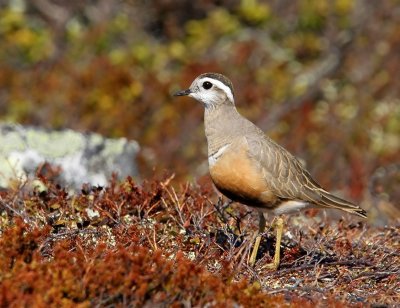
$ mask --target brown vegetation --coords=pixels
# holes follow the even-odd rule
[[[140,166],[142,178],[159,177],[167,170],[176,174],[175,179],[140,183],[131,179],[102,188],[84,188],[80,194],[70,193],[46,180],[36,189],[16,183],[16,188],[0,191],[0,306],[141,306],[145,305],[212,306],[326,305],[339,306],[374,304],[387,305],[399,303],[399,243],[400,61],[400,15],[397,1],[338,0],[260,1],[170,1],[62,0],[5,1],[0,5],[0,119],[24,124],[98,132],[106,136],[137,139],[142,148]],[[272,229],[265,235],[256,268],[247,267],[247,260],[257,219],[239,204],[225,209],[218,201],[207,176],[206,147],[202,123],[202,107],[189,100],[172,101],[171,92],[187,86],[198,74],[213,70],[227,75],[234,83],[237,106],[242,113],[268,132],[270,136],[306,162],[313,176],[328,190],[336,189],[368,211],[369,220],[360,222],[350,217],[333,219],[314,211],[288,218],[282,246],[283,263],[277,272],[265,272],[261,266],[269,261],[274,242]]]
[[[337,224],[324,218],[320,221],[304,218],[308,223],[298,221],[304,216],[293,216],[289,220],[282,247],[283,260],[278,272],[262,270],[262,265],[269,261],[273,251],[274,240],[271,231],[265,235],[257,265],[254,269],[247,265],[247,257],[252,244],[252,233],[256,228],[253,217],[243,206],[224,208],[221,202],[213,203],[209,192],[185,184],[177,191],[169,184],[171,177],[160,181],[149,181],[140,186],[130,179],[104,188],[84,188],[80,194],[68,194],[64,189],[46,181],[44,188],[32,190],[26,187],[16,191],[3,191],[0,195],[1,230],[0,245],[0,306],[7,306],[129,306],[200,306],[209,305],[217,307],[241,305],[254,307],[275,306],[294,304],[312,307],[316,305],[391,304],[398,302],[399,260],[398,246],[400,234],[400,227],[367,228],[365,223],[343,219]]]

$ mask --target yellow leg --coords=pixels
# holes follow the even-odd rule
[[[276,243],[274,259],[272,263],[264,265],[262,268],[265,269],[270,269],[277,270],[278,267],[280,263],[280,252],[281,240],[283,232],[283,219],[279,216],[276,220],[275,225],[277,233],[276,238]]]
[[[249,261],[249,265],[252,266],[255,264],[257,254],[260,244],[262,236],[263,231],[264,232],[266,224],[266,221],[264,216],[262,212],[259,212],[259,228],[255,242]]]

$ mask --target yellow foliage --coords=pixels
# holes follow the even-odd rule
[[[336,0],[335,3],[336,12],[341,15],[343,15],[347,14],[352,11],[355,1],[353,0]]]
[[[251,23],[260,23],[265,21],[270,17],[271,13],[270,7],[265,3],[260,3],[259,1],[255,0],[242,0],[239,7],[239,12],[244,19]]]

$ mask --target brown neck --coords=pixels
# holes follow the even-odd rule
[[[216,152],[223,146],[232,142],[235,138],[245,136],[247,132],[259,130],[255,125],[238,113],[236,107],[230,103],[222,104],[206,109],[204,114],[205,132],[208,144],[208,155],[214,154]]]

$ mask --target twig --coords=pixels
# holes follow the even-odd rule
[[[295,291],[303,291],[308,293],[314,291],[320,293],[324,293],[328,290],[326,288],[322,288],[306,286],[304,287],[299,287],[297,283],[293,286],[290,286],[282,288],[276,289],[265,290],[267,293],[272,294],[284,292]]]
[[[0,204],[12,212],[18,216],[22,217],[22,214],[20,213],[16,210],[11,207],[5,202],[4,202],[2,198],[0,196]]]
[[[374,272],[365,272],[360,274],[352,280],[356,280],[370,278],[381,279],[391,275],[398,275],[400,274],[400,270],[396,270],[398,271],[392,271]]]
[[[362,260],[346,260],[342,261],[336,261],[324,263],[314,264],[305,264],[297,267],[289,268],[284,269],[273,272],[266,273],[265,277],[266,276],[276,276],[285,274],[296,271],[300,271],[308,269],[313,268],[318,265],[329,266],[347,266],[354,267],[369,266],[373,266],[369,262]]]

